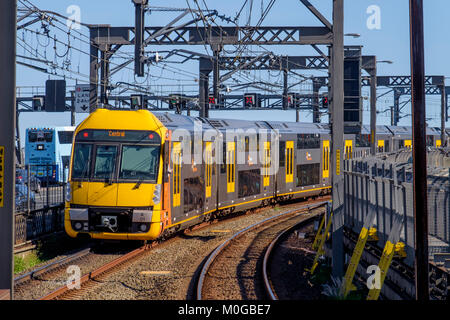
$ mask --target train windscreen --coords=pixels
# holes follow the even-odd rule
[[[119,174],[119,179],[130,180],[156,180],[157,176],[157,167],[160,150],[160,146],[149,146],[127,145],[122,146],[122,157],[121,166]]]

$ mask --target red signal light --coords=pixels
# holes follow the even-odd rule
[[[84,132],[83,135],[84,138],[87,138],[88,136],[88,132]]]
[[[152,135],[151,133],[149,136],[149,139],[153,139],[154,137],[153,133]]]

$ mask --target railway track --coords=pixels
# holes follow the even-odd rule
[[[290,287],[291,291],[302,290],[293,284],[297,282],[293,273],[298,274],[304,269],[304,266],[295,265],[292,269],[296,271],[291,273],[291,270],[282,270],[290,275],[287,276],[278,274],[272,277],[272,269],[283,269],[281,266],[285,265],[280,257],[277,257],[277,253],[285,259],[288,258],[288,265],[295,263],[290,260],[290,257],[286,257],[286,251],[294,249],[294,257],[297,258],[291,260],[304,260],[301,262],[305,263],[304,258],[299,255],[298,249],[301,249],[303,255],[309,255],[310,260],[316,253],[304,247],[306,243],[297,243],[301,233],[305,237],[307,233],[300,231],[308,231],[313,228],[311,219],[306,219],[282,231],[269,245],[264,255],[262,267],[262,273],[264,285],[267,296],[270,300],[280,300],[279,291],[283,291],[282,293],[281,299],[290,299],[299,300],[288,292],[286,286]],[[297,240],[293,249],[289,243],[289,237],[293,237]],[[282,246],[285,246],[283,252],[278,252]],[[311,294],[311,290],[309,288],[308,292]],[[274,281],[278,285],[274,286]],[[279,288],[284,286],[283,290]],[[280,274],[280,270],[276,271]],[[308,264],[310,261],[306,261]]]
[[[106,263],[123,254],[123,252],[129,252],[131,249],[129,243],[125,246],[118,246],[105,245],[101,246],[91,244],[89,247],[64,257],[55,260],[49,263],[17,277],[14,280],[14,288],[15,292],[14,296],[16,300],[31,300],[38,299],[43,295],[52,291],[66,283],[69,276],[68,267],[73,266],[79,267],[81,272],[89,272],[97,267]]]
[[[182,233],[161,242],[153,242],[149,245],[143,246],[83,275],[80,279],[80,289],[69,289],[66,284],[39,299],[46,300],[76,300],[103,299],[107,300],[122,299],[195,299],[194,283],[203,262],[213,248],[227,237],[229,232],[242,229],[244,220],[257,221],[268,215],[270,211],[275,211],[270,207],[252,210],[253,214],[242,214],[204,223]],[[281,208],[292,208],[293,213],[298,211],[299,203],[290,203]],[[314,203],[306,202],[311,207]],[[302,202],[301,207],[305,207]]]
[[[266,257],[262,259],[268,247],[273,247],[282,236],[277,237],[282,230],[288,232],[299,225],[307,222],[322,212],[326,201],[311,201],[306,205],[287,211],[254,224],[236,233],[221,244],[210,254],[203,267],[198,278],[196,295],[198,300],[261,300],[271,296],[276,297],[267,273],[267,263],[270,257],[270,251]],[[264,281],[264,272],[266,275]]]

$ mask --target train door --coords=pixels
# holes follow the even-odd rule
[[[285,156],[286,162],[285,168],[286,176],[286,183],[292,183],[293,181],[293,170],[294,164],[293,166],[294,160],[294,141],[286,141],[286,153],[285,151],[286,157]]]
[[[405,147],[409,149],[413,148],[412,147],[412,140],[405,140],[404,143]]]
[[[270,165],[271,151],[270,142],[264,142],[264,153],[263,172],[263,186],[265,189],[270,186]]]
[[[381,153],[385,152],[385,141],[383,140],[378,140],[377,149],[378,152]]]
[[[323,171],[322,178],[324,179],[329,178],[329,174],[330,154],[330,142],[329,140],[325,140],[323,141],[322,160],[322,165]]]
[[[227,168],[227,193],[234,193],[235,191],[235,178],[236,174],[235,169],[236,154],[235,153],[236,147],[236,143],[234,142],[227,142],[226,164]]]
[[[172,214],[174,217],[178,217],[182,214],[181,199],[181,183],[182,175],[181,177],[182,169],[182,159],[181,146],[181,142],[174,142],[173,147],[173,156],[172,160],[173,164],[172,177]]]
[[[352,159],[353,140],[345,140],[345,160]]]

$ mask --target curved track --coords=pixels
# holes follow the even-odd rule
[[[310,220],[324,210],[319,208],[324,206],[326,202],[310,201],[309,204],[295,209],[286,211],[273,217],[263,220],[244,229],[235,234],[220,245],[212,252],[206,261],[200,273],[197,284],[197,300],[204,300],[227,299],[240,300],[265,299],[267,294],[264,287],[262,272],[262,258],[266,249],[274,239],[281,231],[306,221]]]

